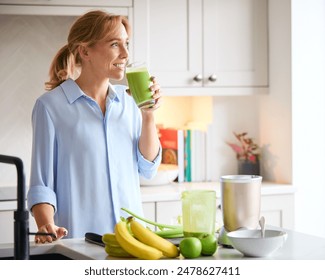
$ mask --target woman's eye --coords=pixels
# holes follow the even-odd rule
[[[117,44],[119,43],[115,42],[110,45],[113,47],[117,47],[119,45]]]

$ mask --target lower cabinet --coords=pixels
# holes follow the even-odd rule
[[[156,209],[155,211],[156,207],[155,202],[146,202],[148,203],[143,203],[143,207],[144,217],[149,220],[154,221],[156,221]]]
[[[270,195],[262,196],[261,205],[261,216],[265,216],[266,225],[270,225],[284,228],[289,229],[294,229],[294,194],[280,194],[278,195]]]
[[[178,220],[182,215],[182,206],[181,201],[165,201],[161,202],[156,202],[156,219],[159,223],[172,224],[178,224]],[[222,215],[221,210],[219,206],[220,205],[220,201],[221,200],[217,199],[217,204],[216,220],[217,224],[221,224],[222,222]]]
[[[273,195],[263,195],[261,201],[261,216],[265,217],[267,225],[271,225],[288,229],[294,229],[294,194],[275,194]],[[182,205],[180,200],[172,200],[168,201],[156,201],[144,202],[143,205],[144,217],[150,220],[165,224],[178,224],[178,217],[182,215]],[[13,243],[14,239],[14,210],[10,208],[7,210],[0,210],[0,226],[1,230],[0,239],[0,243]],[[221,226],[223,224],[220,198],[217,198],[216,226]],[[37,231],[37,227],[34,218],[30,215],[29,219],[30,231],[35,232]],[[30,236],[31,242],[34,238],[34,236]],[[0,208],[4,209],[4,207]]]
[[[276,195],[268,195],[262,196],[261,203],[261,216],[264,216],[266,221],[267,225],[280,227],[290,229],[294,229],[294,198],[293,194],[278,194]],[[171,201],[143,202],[144,213],[145,217],[156,222],[166,224],[177,224],[178,220],[178,217],[182,215],[182,206],[181,201],[177,200]],[[221,226],[223,223],[221,207],[221,202],[219,198],[217,198],[216,226]]]

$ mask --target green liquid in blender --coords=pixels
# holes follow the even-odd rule
[[[200,239],[209,234],[210,233],[202,232],[188,232],[184,231],[184,233],[183,231],[184,237],[195,237]]]

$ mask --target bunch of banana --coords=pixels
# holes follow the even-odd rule
[[[179,254],[178,248],[175,245],[159,236],[149,230],[136,221],[133,217],[129,217],[126,221],[121,221],[115,225],[115,235],[116,239],[122,248],[129,253],[134,256],[141,259],[151,260],[155,260],[160,259],[163,255],[174,258],[178,256]],[[127,223],[129,223],[132,234],[129,232]]]
[[[130,227],[132,232],[137,239],[145,244],[153,247],[161,251],[162,251],[163,255],[170,258],[175,258],[180,255],[179,254],[179,250],[174,244],[167,240],[159,236],[153,232],[149,230],[143,226],[132,217],[131,219],[130,217]]]
[[[107,233],[102,236],[102,240],[105,245],[105,250],[108,255],[114,257],[121,257],[128,258],[133,257],[133,256],[123,249],[118,242],[114,233]]]

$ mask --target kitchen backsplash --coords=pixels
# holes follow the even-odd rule
[[[25,165],[26,183],[29,181],[32,133],[31,128],[31,115],[33,106],[37,97],[41,95],[44,91],[44,83],[48,77],[48,71],[50,63],[58,48],[65,44],[68,30],[75,18],[66,16],[62,17],[54,16],[22,16],[0,15],[0,59],[1,63],[0,74],[0,153],[17,156],[23,159]],[[11,186],[16,185],[16,169],[12,166],[3,164],[0,169],[0,186]]]

